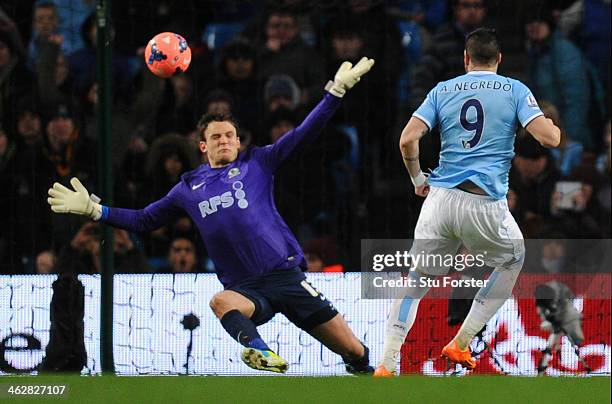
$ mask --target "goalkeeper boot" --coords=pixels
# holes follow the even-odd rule
[[[355,366],[351,364],[345,364],[345,368],[348,374],[349,373],[355,375],[366,375],[371,374],[375,371],[373,367],[368,365],[364,366]]]
[[[279,373],[285,373],[288,368],[287,362],[277,354],[270,350],[262,350],[254,348],[246,348],[242,351],[241,358],[246,365],[254,369],[260,370],[264,370]]]
[[[371,374],[374,372],[374,368],[369,365],[369,348],[362,343],[364,350],[364,354],[360,359],[352,360],[347,358],[343,358],[345,364],[345,368],[348,373],[355,375],[362,375]]]
[[[444,347],[441,354],[441,358],[444,358],[454,363],[458,363],[468,369],[474,369],[476,366],[476,362],[472,356],[471,351],[469,347],[464,350],[460,349],[457,342],[453,340]]]
[[[385,366],[381,364],[376,369],[373,375],[376,378],[390,378],[396,376],[395,372],[389,371]]]

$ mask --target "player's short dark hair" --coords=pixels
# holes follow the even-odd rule
[[[465,49],[475,64],[482,64],[487,65],[494,64],[497,60],[500,50],[500,44],[495,30],[488,28],[479,28],[467,34],[465,42]]]
[[[237,120],[233,116],[229,114],[215,113],[205,113],[202,117],[198,123],[197,127],[200,135],[201,140],[205,141],[205,131],[211,122],[230,122],[235,128],[238,136],[239,132],[239,125]]]
[[[452,0],[451,3],[452,7],[457,7],[462,0]],[[487,0],[481,0],[481,2],[486,9],[487,6]]]

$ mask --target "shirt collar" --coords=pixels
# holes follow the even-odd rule
[[[489,75],[493,75],[497,73],[490,71],[484,70],[482,71],[472,71],[465,73],[468,74],[476,74]]]

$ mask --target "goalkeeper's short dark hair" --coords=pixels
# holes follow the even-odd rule
[[[474,64],[481,65],[490,65],[495,63],[500,53],[500,46],[496,31],[494,29],[486,28],[479,28],[469,33],[466,37],[465,44],[466,51],[473,61]]]
[[[226,121],[231,123],[235,127],[238,137],[240,134],[239,125],[237,119],[230,114],[216,113],[207,113],[202,116],[197,125],[197,128],[200,135],[200,139],[204,141],[206,140],[204,134],[208,126],[212,122],[222,122]]]

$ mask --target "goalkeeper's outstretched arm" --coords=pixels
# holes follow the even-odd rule
[[[96,221],[101,221],[116,227],[136,232],[143,232],[153,230],[175,219],[180,213],[181,209],[174,195],[176,188],[180,186],[180,182],[163,198],[139,210],[106,207],[100,204],[100,200],[94,194],[90,195],[88,191],[77,178],[73,177],[70,181],[74,191],[57,182],[48,191],[49,196],[47,200],[53,212],[58,213],[69,213],[86,216]]]

